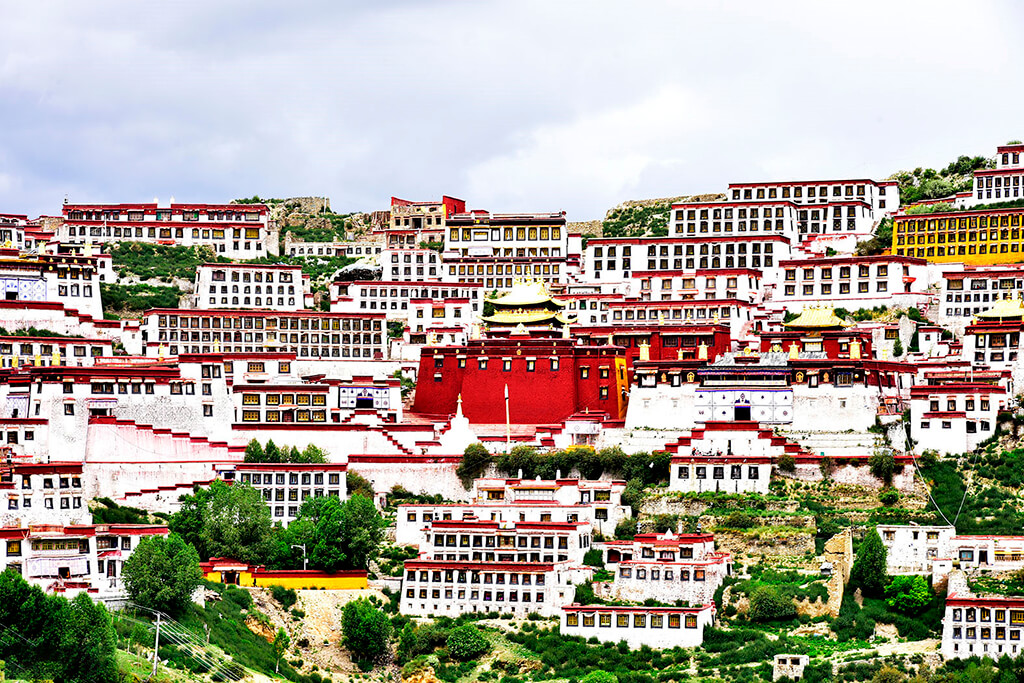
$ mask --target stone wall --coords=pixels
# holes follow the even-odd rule
[[[884,482],[873,476],[867,466],[849,465],[835,467],[830,478],[837,484],[855,485],[875,489],[885,488]],[[797,464],[794,472],[784,472],[776,468],[774,472],[776,476],[807,482],[816,482],[824,479],[818,464]],[[893,475],[892,484],[897,490],[906,493],[913,492],[915,485],[915,476],[913,467],[905,466]]]
[[[828,614],[833,617],[838,617],[842,602],[845,586],[849,579],[850,573],[854,559],[852,544],[852,532],[849,527],[826,541],[823,554],[824,560],[832,564],[832,574],[828,583]]]
[[[371,482],[375,491],[380,492],[390,491],[395,485],[400,485],[415,494],[433,495],[438,493],[448,500],[467,503],[471,498],[471,492],[465,489],[456,474],[458,462],[421,464],[411,463],[383,463],[349,462],[349,469],[359,474]]]

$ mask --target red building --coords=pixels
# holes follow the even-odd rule
[[[464,415],[473,423],[496,424],[505,423],[505,391],[508,387],[510,422],[518,424],[548,424],[561,422],[576,412],[606,413],[611,419],[621,419],[625,414],[628,391],[624,350],[619,347],[578,345],[574,340],[557,338],[533,338],[528,335],[514,334],[506,338],[473,340],[466,346],[424,347],[420,360],[414,412],[434,415],[455,413],[460,394]]]

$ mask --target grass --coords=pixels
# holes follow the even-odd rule
[[[110,243],[109,248],[115,268],[121,275],[133,275],[141,279],[158,279],[169,282],[173,277],[192,281],[199,265],[210,262],[227,263],[230,259],[216,255],[212,248],[205,246],[190,247],[159,245],[136,242]]]
[[[183,294],[182,290],[176,286],[163,286],[140,283],[128,285],[102,283],[100,286],[103,309],[105,313],[136,313],[155,308],[177,308]]]

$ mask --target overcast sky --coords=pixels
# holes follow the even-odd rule
[[[31,0],[0,5],[0,212],[58,215],[65,194],[75,202],[176,200],[217,202],[243,196],[328,195],[336,212],[387,208],[391,195],[422,201],[450,194],[490,211],[567,211],[571,221],[598,218],[624,199],[722,191],[730,181],[886,176],[902,168],[943,165],[960,153],[993,155],[996,145],[1024,136],[1024,40],[1024,5],[1013,2],[769,2],[441,1],[252,0],[43,2]]]

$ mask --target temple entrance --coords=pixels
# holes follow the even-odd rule
[[[226,571],[222,573],[222,582],[225,584],[230,584],[239,585],[239,573],[232,571]]]
[[[734,408],[734,420],[739,421],[751,421],[751,409],[749,405],[745,406],[736,405]]]
[[[987,550],[979,550],[978,557],[979,564],[986,565],[988,564],[988,555]]]

